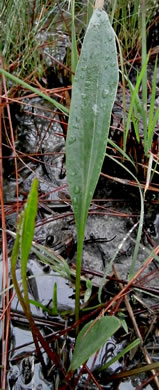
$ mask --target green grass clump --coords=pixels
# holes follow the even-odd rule
[[[108,12],[111,16],[113,27],[120,41],[125,59],[130,59],[135,55],[137,50],[141,48],[141,30],[140,26],[141,22],[140,20],[141,8],[141,0],[119,0],[117,1],[111,0],[108,5]],[[157,2],[154,0],[145,0],[146,20],[146,29],[153,22],[155,14],[157,10]]]
[[[0,46],[0,50],[4,63],[10,71],[14,71],[17,76],[22,78],[27,76],[32,72],[40,77],[44,71],[45,68],[40,45],[38,38],[38,33],[54,31],[53,23],[55,23],[58,15],[56,3],[53,1],[49,2],[46,0],[25,1],[17,0],[18,1],[10,0],[7,1],[3,0],[0,3],[0,35],[1,39]],[[59,6],[63,7],[66,3],[66,1],[61,1]]]

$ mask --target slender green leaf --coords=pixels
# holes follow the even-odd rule
[[[86,19],[87,26],[89,22],[93,12],[94,0],[87,0],[87,13],[86,17],[87,15],[87,21]]]
[[[114,16],[117,4],[117,0],[114,0],[112,8],[110,20],[112,26],[113,22]]]
[[[126,333],[128,333],[128,327],[126,322],[125,319],[121,319],[121,324]]]
[[[134,102],[136,109],[137,113],[141,115],[142,115],[142,103],[140,99],[138,93],[138,89],[135,94],[135,98]],[[124,74],[124,77],[128,84],[131,94],[131,97],[135,88],[131,81],[130,80],[127,76],[127,75]],[[138,79],[138,71],[137,73],[137,81]],[[121,73],[120,69],[119,72]]]
[[[57,284],[55,281],[53,289],[53,302],[52,311],[52,315],[58,315],[57,300]]]
[[[38,308],[40,308],[45,312],[49,313],[48,314],[53,316],[58,315],[58,313],[57,308],[55,312],[54,309],[55,308],[49,308],[39,302],[35,300],[29,299],[29,303],[33,305]]]
[[[16,265],[18,256],[19,255],[20,241],[20,232],[22,229],[23,219],[23,215],[24,213],[23,210],[20,216],[16,234],[14,233],[12,233],[16,235],[14,236],[15,240],[12,252],[11,259],[11,268],[12,272],[15,272]]]
[[[33,242],[32,245],[32,250],[40,260],[42,262],[49,265],[53,271],[57,273],[64,278],[65,278],[71,281],[74,280],[75,276],[75,272],[69,266],[66,261],[62,256],[56,254],[56,252],[49,248],[47,248],[44,246]]]
[[[14,82],[20,85],[25,88],[29,89],[30,90],[34,93],[46,100],[50,103],[52,104],[63,112],[67,114],[69,113],[69,111],[66,107],[59,103],[55,100],[53,99],[49,96],[45,94],[36,88],[33,87],[27,83],[13,75],[9,73],[3,69],[0,68],[0,74],[1,74],[8,78]]]
[[[140,143],[140,138],[139,123],[139,119],[137,115],[134,115],[132,112],[132,120],[133,124],[136,137],[138,143]]]
[[[111,113],[116,94],[118,82],[118,69],[117,54],[115,40],[115,35],[105,11],[101,9],[95,9],[87,29],[83,44],[79,61],[76,69],[76,73],[73,84],[71,105],[66,146],[66,164],[68,183],[74,211],[78,239],[77,252],[76,279],[76,320],[78,320],[79,304],[79,286],[83,243],[85,226],[87,218],[89,206],[97,183],[104,158],[104,155],[108,137]]]
[[[147,65],[143,74],[142,81],[142,116],[144,131],[144,150],[147,157],[148,154],[148,141],[147,122]],[[143,67],[146,61],[147,53],[147,40],[146,21],[146,5],[145,0],[144,1],[142,0],[141,2],[141,6],[140,10],[141,14],[141,28],[142,44],[142,48],[141,46],[142,52],[142,67]]]
[[[38,179],[35,179],[32,184],[31,190],[29,195],[24,213],[24,217],[23,226],[21,237],[21,259],[23,262],[24,269],[27,265],[27,262],[31,247],[34,234],[35,220],[37,214],[38,196]]]
[[[136,348],[136,346],[140,344],[140,339],[138,338],[131,343],[115,356],[105,364],[103,365],[98,369],[97,368],[97,372],[105,370],[109,367],[114,363],[117,361],[127,353],[134,348]]]
[[[127,121],[127,125],[124,134],[124,152],[126,149],[126,145],[127,137],[130,125],[132,113],[133,112],[134,104],[137,103],[138,98],[137,97],[138,92],[139,88],[141,82],[145,71],[146,71],[147,65],[149,59],[149,55],[147,55],[146,60],[139,75],[137,79],[136,85],[134,89],[131,97],[131,101],[129,109],[128,117]],[[142,113],[143,115],[143,111],[142,109]]]
[[[92,291],[92,284],[91,280],[88,279],[86,282],[86,290],[84,296],[84,303],[86,303],[89,299],[91,297]]]
[[[148,151],[151,147],[154,131],[155,126],[158,119],[158,113],[157,115],[155,119],[156,119],[155,123],[153,119],[154,115],[155,99],[156,95],[156,91],[157,75],[157,62],[158,58],[156,58],[154,70],[152,86],[152,90],[151,99],[149,115],[148,130]]]
[[[20,251],[21,269],[21,273],[24,292],[24,295],[25,301],[29,309],[29,303],[28,299],[27,286],[26,274],[27,270],[27,263],[30,251],[32,245],[33,235],[34,237],[35,219],[37,214],[38,198],[38,179],[34,179],[28,199],[26,205],[25,209],[24,214],[22,229],[20,236]]]
[[[151,124],[152,127],[151,132],[153,132],[159,117],[159,107],[158,107],[155,113],[153,120]]]
[[[69,370],[70,371],[77,369],[80,365],[87,361],[90,356],[102,347],[105,342],[120,328],[121,323],[119,319],[113,316],[107,317],[107,316],[99,319],[94,325],[92,320],[84,326],[80,332],[77,338],[75,348]]]
[[[17,296],[23,308],[25,314],[27,315],[27,307],[25,302],[22,296],[17,279],[16,274],[16,265],[19,253],[20,247],[21,232],[23,224],[24,217],[24,213],[22,210],[22,212],[19,219],[19,224],[18,222],[16,237],[12,252],[11,257],[11,269],[12,279]]]
[[[46,306],[35,300],[29,299],[29,303],[35,306],[35,307],[40,308],[44,311],[50,314],[51,315],[52,313],[52,309],[47,308]]]

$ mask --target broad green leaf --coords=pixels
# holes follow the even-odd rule
[[[107,317],[108,316],[100,318],[93,326],[93,321],[91,321],[85,325],[79,333],[76,343],[75,348],[70,366],[68,371],[73,371],[79,367],[82,364],[87,361],[90,356],[102,347],[105,342],[118,330],[121,324],[119,319],[113,316]]]
[[[118,82],[118,68],[115,39],[115,35],[105,11],[100,9],[96,9],[90,21],[84,40],[79,61],[77,67],[73,85],[71,106],[66,147],[66,161],[67,175],[70,193],[74,210],[77,230],[79,233],[81,225],[85,226],[89,206],[97,183],[104,158],[104,155],[108,137],[111,113],[116,94]]]
[[[76,273],[76,301],[75,316],[77,322],[79,318],[80,284],[80,279],[83,243],[85,226],[89,208],[100,173],[104,157],[109,131],[111,113],[116,94],[118,82],[118,71],[117,54],[115,40],[115,35],[105,11],[97,8],[94,12],[90,20],[84,40],[79,61],[77,65],[72,91],[72,96],[66,146],[66,166],[68,183],[74,211],[77,233],[77,250]]]

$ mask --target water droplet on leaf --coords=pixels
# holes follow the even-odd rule
[[[86,81],[85,84],[85,85],[87,89],[90,85],[90,81]]]
[[[73,178],[75,176],[76,172],[74,171],[70,171],[70,174]]]
[[[96,105],[95,103],[92,108],[93,111],[96,116],[98,112],[99,112],[98,107],[97,103]]]
[[[75,205],[77,202],[77,197],[73,197],[72,200]]]
[[[75,194],[79,194],[80,192],[80,188],[77,184],[74,188],[74,192]]]
[[[109,92],[109,90],[108,89],[104,89],[102,93],[102,97],[105,98],[108,96]]]
[[[71,136],[68,142],[70,146],[71,145],[76,141],[76,136]]]

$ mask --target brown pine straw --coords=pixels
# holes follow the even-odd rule
[[[122,297],[129,291],[130,287],[133,287],[133,285],[135,282],[143,272],[151,263],[153,260],[153,255],[151,255],[147,260],[144,265],[140,268],[134,276],[120,292],[111,300],[107,306],[98,317],[97,319],[98,319],[108,311],[112,305],[116,302]],[[159,245],[156,245],[158,246],[154,249],[154,253],[157,255],[159,252]]]
[[[2,150],[2,108],[1,103],[2,101],[0,97],[0,201],[1,205],[2,231],[2,248],[3,264],[2,285],[2,289],[8,288],[8,261],[7,242],[7,238],[5,228],[6,230],[5,213],[4,207],[3,186],[3,173]],[[7,361],[9,337],[10,312],[9,299],[9,293],[7,289],[6,293],[3,294],[2,299],[2,305],[4,312],[6,307],[8,308],[3,318],[2,327],[2,352],[1,350],[2,355],[1,362],[2,366],[1,375],[1,384],[2,388],[6,389],[6,379],[7,365]],[[0,94],[2,91],[2,84],[0,84]],[[2,65],[2,60],[0,57],[0,68]]]
[[[142,344],[144,344],[144,340],[143,339],[137,323],[131,306],[127,295],[125,295],[124,299],[126,307],[133,325],[136,335],[140,340],[141,344],[140,345],[141,350],[144,356],[147,363],[148,364],[152,364],[152,362],[145,345]],[[158,379],[156,375],[157,375],[154,369],[152,371],[151,369],[152,377],[157,388],[158,390],[159,388],[159,383]],[[113,264],[113,269],[116,279],[119,280],[119,276],[117,271],[114,265]],[[122,283],[118,283],[122,291],[123,287]]]

